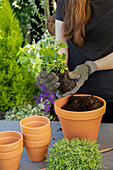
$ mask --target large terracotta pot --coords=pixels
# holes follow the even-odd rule
[[[89,138],[92,140],[97,140],[97,138],[99,130],[102,117],[105,112],[106,108],[106,101],[103,99],[99,97],[95,96],[103,102],[103,106],[98,109],[97,109],[90,111],[76,112],[78,111],[69,111],[61,109],[61,107],[65,105],[67,102],[70,96],[65,96],[67,97],[61,98],[56,100],[54,104],[55,111],[59,118],[61,125],[64,136],[64,137],[69,139],[69,140],[74,137],[76,138],[77,136],[79,139],[84,138]],[[84,96],[84,94],[75,94],[78,96]],[[85,96],[87,96],[86,94]]]
[[[25,118],[21,120],[20,124],[21,130],[22,133],[31,134],[40,134],[45,132],[49,130],[50,128],[50,121],[47,117],[41,116],[32,116]]]
[[[46,158],[45,155],[46,154],[47,154],[49,144],[51,140],[51,139],[50,135],[48,138],[40,141],[32,141],[24,140],[25,149],[26,149],[28,156],[30,161],[34,162],[38,162],[42,161]]]
[[[18,170],[21,156],[23,149],[23,137],[21,133],[14,131],[7,131],[5,132],[1,132],[0,135],[0,170]]]

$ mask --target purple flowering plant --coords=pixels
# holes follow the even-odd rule
[[[35,102],[41,111],[41,113],[42,115],[47,117],[51,120],[53,120],[57,119],[57,115],[55,119],[54,109],[53,105],[56,99],[57,99],[56,92],[49,89],[47,89],[47,87],[42,84],[41,85],[40,77],[37,77],[37,83],[36,81],[35,86],[38,90],[38,92],[37,96],[34,96],[35,100]]]

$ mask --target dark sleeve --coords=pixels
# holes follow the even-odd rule
[[[62,21],[63,21],[64,17],[64,6],[65,0],[58,0],[57,3],[57,7],[54,15],[54,19],[56,19]]]

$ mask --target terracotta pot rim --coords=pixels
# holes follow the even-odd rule
[[[50,143],[51,139],[51,136],[49,136],[49,137],[43,140],[39,141],[33,141],[25,140],[24,138],[24,143],[25,147],[32,147],[30,148],[38,147],[42,147]]]
[[[23,146],[21,146],[21,147],[15,150],[9,152],[5,152],[4,154],[4,152],[0,152],[0,160],[3,159],[10,159],[16,157],[22,153],[23,151]]]
[[[50,121],[47,117],[41,116],[30,116],[28,117],[27,117],[21,120],[20,122],[20,126],[27,130],[37,130],[48,127],[49,124],[50,126]],[[48,123],[47,124],[42,126],[43,127],[34,127],[36,128],[32,127],[34,128],[30,127],[26,127],[23,123],[23,121],[31,118],[36,118],[34,117],[38,118],[42,118],[48,121]],[[31,121],[30,120],[30,122],[31,122]]]
[[[28,140],[32,139],[32,141],[39,141],[47,138],[45,137],[50,135],[51,137],[51,129],[50,129],[45,132],[38,134],[29,134],[22,132],[23,136],[23,139]]]
[[[6,144],[2,144],[4,145],[0,144],[0,152],[3,152],[12,151],[22,146],[23,146],[23,136],[20,132],[16,131],[2,131],[4,132],[0,132],[0,138],[6,138],[10,137],[8,138],[13,137],[17,138],[17,141],[12,143]],[[16,136],[11,136],[10,134],[16,135],[14,134],[16,134],[20,136],[20,138],[19,138]],[[8,134],[9,134],[9,136],[5,136]]]
[[[103,106],[97,109],[96,109],[89,111],[79,111],[81,112],[77,111],[70,111],[62,109],[61,108],[63,105],[60,107],[58,105],[59,101],[60,103],[64,100],[66,100],[72,95],[67,96],[62,98],[57,99],[54,104],[54,105],[56,112],[57,115],[66,119],[77,120],[82,120],[95,119],[99,117],[105,113],[106,103],[106,101],[102,98],[98,96],[93,95],[95,96],[94,97],[98,98],[99,99],[103,102]],[[90,96],[92,95],[86,94],[76,94],[73,96]],[[99,112],[102,110],[102,111],[100,114]],[[96,113],[97,111],[97,115]]]

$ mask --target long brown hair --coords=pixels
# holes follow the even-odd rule
[[[65,6],[64,9],[65,16],[64,17],[64,21],[63,28],[64,36],[68,39],[72,39],[75,44],[79,46],[82,46],[84,43],[84,39],[86,38],[85,27],[86,23],[89,21],[91,14],[90,4],[90,0],[66,0]]]

